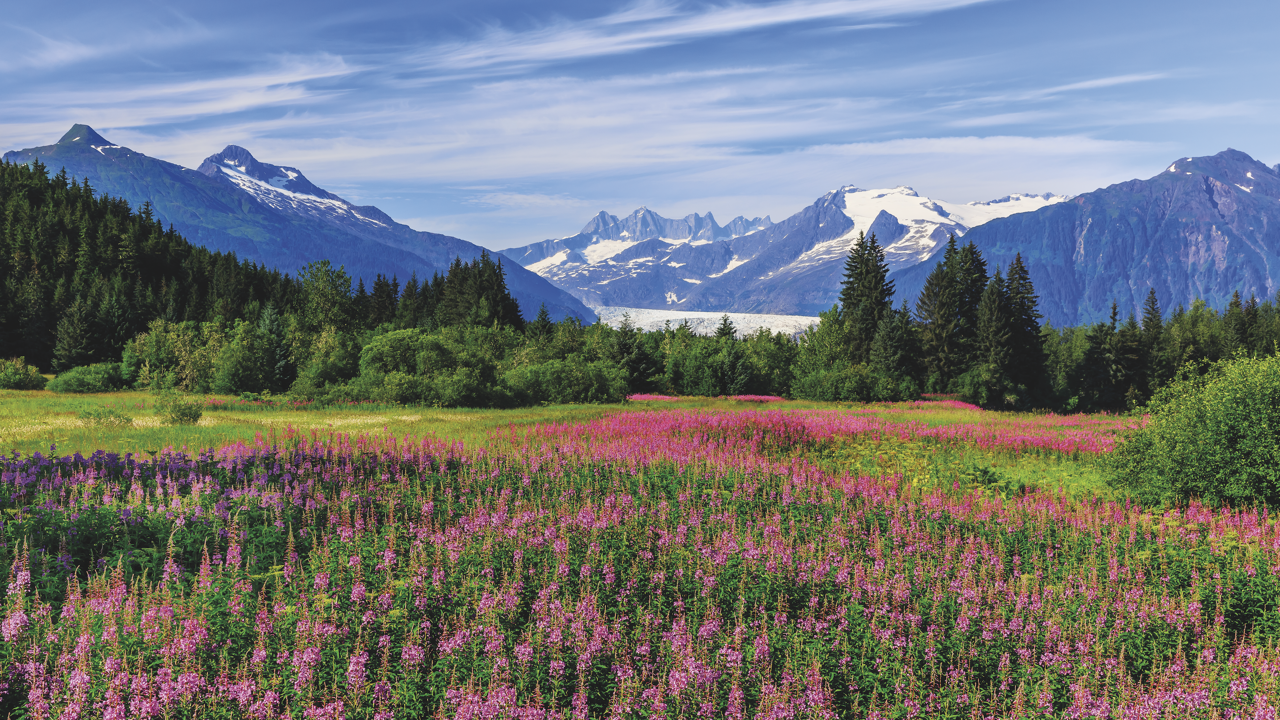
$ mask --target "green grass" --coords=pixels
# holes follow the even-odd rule
[[[891,436],[876,440],[868,436],[838,439],[818,450],[818,458],[829,472],[846,472],[855,475],[901,474],[914,487],[961,487],[983,486],[992,494],[1010,497],[1025,488],[1064,492],[1074,497],[1095,496],[1110,499],[1117,497],[1116,491],[1107,484],[1108,473],[1105,456],[1084,455],[1074,458],[1055,453],[1009,453],[964,446],[948,445],[927,439],[900,440]]]
[[[29,453],[37,451],[47,454],[51,445],[56,445],[59,454],[89,454],[97,450],[119,453],[153,451],[168,447],[196,449],[252,440],[259,432],[265,436],[289,427],[326,434],[330,432],[430,436],[464,443],[468,448],[487,445],[491,430],[509,425],[588,421],[608,412],[656,409],[692,409],[737,410],[753,408],[755,404],[715,399],[695,398],[672,402],[641,402],[622,405],[564,405],[502,410],[448,409],[388,406],[294,410],[234,409],[207,409],[198,426],[164,426],[156,413],[154,394],[139,391],[96,394],[61,394],[44,391],[0,391],[0,451]],[[81,420],[82,413],[110,408],[135,419],[132,425],[122,427],[93,426]],[[817,407],[812,403],[784,403],[788,406]],[[235,397],[211,396],[234,403]]]
[[[206,410],[198,426],[165,426],[155,412],[155,395],[145,392],[74,395],[37,391],[0,391],[0,452],[45,453],[55,444],[59,454],[105,452],[154,452],[167,447],[197,449],[253,440],[259,432],[266,438],[287,428],[324,434],[334,433],[424,436],[463,442],[466,447],[487,446],[493,430],[507,426],[590,421],[606,413],[669,409],[723,411],[751,409],[869,409],[865,406],[798,401],[757,404],[713,398],[690,398],[677,401],[634,402],[621,405],[564,405],[502,410],[446,409],[387,406],[285,410],[251,408]],[[931,441],[852,437],[830,442],[817,450],[818,457],[830,471],[860,474],[901,473],[914,486],[982,484],[995,494],[1010,495],[1024,485],[1082,495],[1114,496],[1107,484],[1103,457],[1069,458],[1050,453],[1016,455],[962,446],[949,446]],[[910,419],[932,425],[975,420],[973,411],[939,408],[926,414],[911,413]],[[95,425],[82,419],[83,414],[108,408],[134,419],[128,426]],[[898,421],[909,419],[901,414],[878,410],[875,414]]]

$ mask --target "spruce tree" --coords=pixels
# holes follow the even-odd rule
[[[971,240],[956,253],[954,264],[950,269],[953,275],[958,296],[957,307],[959,318],[957,329],[958,349],[965,368],[980,361],[982,349],[981,344],[978,340],[978,306],[989,282],[986,263],[976,245]]]
[[[725,339],[732,340],[737,337],[737,330],[727,314],[723,314],[720,322],[714,334],[717,339]]]
[[[527,325],[526,332],[531,337],[541,339],[547,339],[554,331],[554,325],[544,301],[541,305],[538,313],[534,320]]]
[[[851,249],[845,264],[840,297],[840,315],[844,322],[847,330],[850,355],[854,363],[865,363],[869,361],[872,346],[876,332],[884,315],[892,309],[892,298],[894,291],[894,283],[887,280],[888,269],[883,249],[879,246],[873,233],[870,237],[861,234]]]
[[[93,314],[89,304],[81,297],[77,296],[58,323],[52,366],[54,371],[58,373],[64,372],[72,368],[90,364],[92,355],[91,328]]]
[[[980,298],[977,317],[977,338],[980,362],[989,366],[991,372],[997,376],[1007,376],[1013,355],[1012,339],[1013,335],[1013,319],[1004,280],[998,268]]]
[[[949,240],[941,260],[927,278],[916,304],[916,316],[921,325],[921,351],[928,375],[928,390],[936,392],[945,392],[951,382],[960,372],[963,359],[960,354],[958,328],[961,321],[959,313],[960,294],[953,270],[958,252],[953,234]]]
[[[1029,402],[1048,400],[1049,386],[1045,368],[1046,360],[1040,325],[1042,317],[1038,309],[1038,298],[1026,267],[1019,252],[1010,265],[1005,280],[1010,318],[1010,349],[1009,376],[1014,384],[1024,387],[1030,395],[1025,399]]]
[[[882,319],[873,342],[869,361],[871,369],[876,375],[890,379],[897,397],[885,399],[908,399],[904,396],[919,392],[919,376],[921,372],[919,336],[905,300],[900,309],[887,312]]]

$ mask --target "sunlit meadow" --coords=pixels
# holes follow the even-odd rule
[[[326,427],[320,410],[207,410],[257,434],[202,451],[12,453],[3,460],[3,562],[11,568],[3,603],[4,711],[25,718],[507,718],[1274,717],[1278,680],[1280,532],[1264,510],[1191,507],[1153,513],[1112,495],[1099,483],[1103,457],[1140,418],[991,414],[954,401],[842,407],[752,399],[696,401],[650,398],[620,408],[552,409],[477,418],[461,443],[425,409],[332,410],[331,419],[421,414],[420,419]],[[301,413],[288,422],[251,428],[253,414]],[[100,432],[105,442],[140,429],[132,426]],[[1053,482],[1058,472],[1085,480]]]

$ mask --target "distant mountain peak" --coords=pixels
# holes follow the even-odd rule
[[[231,172],[277,189],[300,195],[307,195],[328,200],[338,200],[339,198],[311,183],[296,167],[278,166],[258,161],[249,150],[237,145],[228,145],[219,153],[210,156],[199,166],[198,171],[210,177],[225,175],[234,182],[236,178],[230,176]]]
[[[74,124],[62,137],[57,144],[60,145],[65,145],[73,143],[83,143],[89,145],[97,145],[108,146],[112,144],[89,126],[84,124]]]

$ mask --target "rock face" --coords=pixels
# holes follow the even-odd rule
[[[1007,267],[1016,253],[1021,253],[1040,298],[1041,313],[1055,325],[1090,323],[1107,318],[1113,299],[1123,313],[1139,309],[1151,287],[1165,310],[1202,298],[1212,307],[1223,308],[1237,289],[1244,296],[1272,297],[1280,286],[1280,169],[1268,166],[1239,151],[1229,149],[1214,156],[1178,159],[1153,178],[1116,184],[1034,212],[994,220],[974,229],[964,237],[978,245],[990,267]],[[892,274],[900,297],[915,298],[937,259]]]
[[[398,223],[374,206],[357,206],[312,184],[298,169],[259,162],[244,148],[232,145],[206,159],[197,171],[152,158],[108,141],[86,125],[76,125],[55,145],[10,152],[3,156],[8,162],[27,163],[39,159],[53,174],[64,168],[70,177],[87,179],[97,192],[124,199],[136,207],[150,201],[156,219],[171,225],[192,243],[294,274],[309,262],[326,259],[369,284],[379,272],[404,282],[415,272],[420,281],[429,280],[435,272],[445,273],[455,256],[467,261],[479,256],[484,248],[454,237],[418,231]],[[596,316],[577,299],[514,262],[503,263],[509,288],[529,320],[544,302],[554,318],[576,316],[590,323]]]
[[[951,234],[964,235],[971,227],[995,217],[1034,210],[1066,199],[1055,195],[1013,195],[986,203],[954,204],[924,198],[908,187],[870,191],[848,186],[824,195],[809,207],[775,225],[768,217],[748,220],[740,216],[721,228],[709,214],[668,221],[644,207],[622,220],[601,211],[576,235],[503,251],[508,256],[595,307],[612,306],[669,310],[811,315],[830,308],[838,294],[844,261],[853,242],[863,232],[876,234],[892,269],[912,265],[929,256]]]

